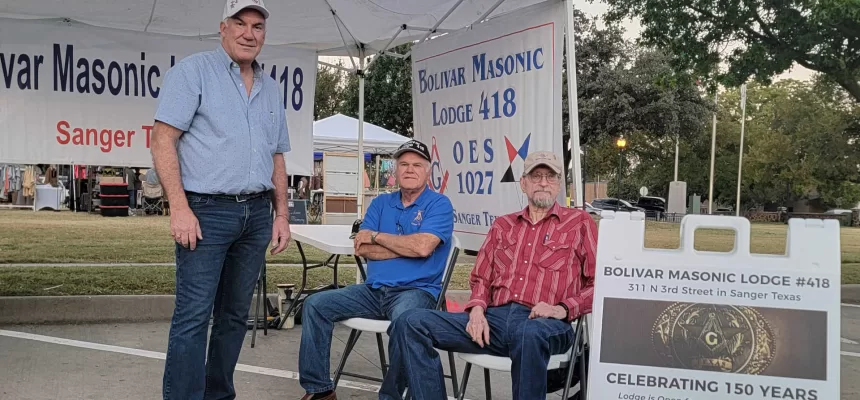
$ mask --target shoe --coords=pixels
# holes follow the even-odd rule
[[[330,394],[322,398],[318,399],[319,400],[337,400],[336,394],[333,390]],[[311,400],[315,394],[307,393],[309,394],[307,394],[300,399],[302,400]]]

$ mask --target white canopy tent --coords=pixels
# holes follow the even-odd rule
[[[324,119],[315,121],[313,125],[314,151],[319,152],[337,151],[342,152],[358,152],[358,128],[359,120],[341,114],[337,114]],[[403,143],[409,140],[408,138],[373,124],[363,122],[363,149],[365,153],[378,154],[391,154]]]
[[[359,76],[359,120],[363,122],[364,86],[364,73],[368,56],[383,54],[398,57],[409,56],[387,52],[390,47],[417,40],[427,40],[432,36],[455,30],[466,29],[491,17],[511,12],[545,1],[565,1],[567,27],[573,24],[573,0],[314,0],[267,0],[266,5],[272,14],[267,27],[267,45],[285,45],[315,49],[320,56],[348,56],[353,64],[349,71]],[[0,0],[0,18],[29,19],[51,19],[86,24],[99,27],[215,40],[219,38],[218,23],[221,18],[225,0],[152,0],[148,1],[128,0],[32,0],[22,1]],[[579,143],[577,96],[569,96],[571,114],[572,154],[576,205],[581,206],[583,200]],[[567,40],[567,65],[575,65],[573,41]],[[362,179],[358,179],[358,216],[363,216],[362,192],[363,184]],[[358,152],[362,155],[364,140],[363,124],[358,124]],[[568,93],[576,93],[576,79],[568,79]],[[364,169],[364,157],[358,157],[359,171]]]

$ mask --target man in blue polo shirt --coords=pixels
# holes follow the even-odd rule
[[[430,155],[426,145],[414,139],[402,145],[394,155],[397,160],[395,175],[401,190],[381,195],[372,201],[365,215],[360,229],[355,238],[356,254],[368,260],[366,282],[340,289],[321,292],[308,297],[304,304],[302,322],[302,335],[299,360],[300,383],[307,393],[301,400],[336,400],[335,388],[330,376],[330,348],[334,323],[351,318],[387,319],[393,321],[406,310],[422,308],[433,309],[440,293],[445,264],[450,250],[453,231],[453,206],[448,198],[429,189],[427,185],[430,168]]]

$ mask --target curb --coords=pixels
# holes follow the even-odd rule
[[[104,295],[102,296],[28,296],[0,297],[0,324],[14,325],[31,324],[69,324],[92,323],[166,322],[171,320],[174,308],[175,295]],[[841,303],[860,304],[860,284],[842,286]],[[456,303],[465,304],[469,297],[469,290],[448,290],[446,298]],[[267,296],[273,305],[277,305],[277,295],[273,293]],[[252,299],[249,315],[253,315],[256,295]]]
[[[841,285],[841,300],[843,303],[860,304],[860,284],[850,284],[846,285]]]
[[[168,322],[172,318],[175,302],[175,295],[104,295],[100,296],[26,296],[0,297],[0,324],[14,325],[31,324],[70,324],[91,323]],[[468,299],[469,291],[457,290],[449,290],[447,298],[464,303]],[[266,295],[273,305],[277,305],[277,295],[273,293]],[[253,295],[249,316],[253,316],[257,295]]]

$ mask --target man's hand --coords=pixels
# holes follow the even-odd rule
[[[544,302],[539,302],[532,310],[529,316],[529,319],[540,318],[550,318],[557,319],[561,320],[565,318],[566,312],[563,307],[559,306],[553,306],[548,304]]]
[[[354,239],[354,246],[356,253],[360,246],[364,244],[371,244],[371,237],[372,231],[365,229],[359,231],[356,235]]]
[[[291,236],[288,220],[286,215],[277,215],[273,223],[272,238],[272,249],[269,254],[275,255],[281,253],[288,246]]]
[[[487,321],[485,317],[483,307],[477,306],[470,311],[470,319],[466,326],[466,330],[471,336],[473,341],[483,348],[485,344],[489,346],[490,340],[490,329]]]
[[[190,208],[181,208],[173,210],[170,214],[170,227],[171,235],[175,241],[185,248],[190,248],[193,252],[196,248],[197,241],[203,239],[201,230],[198,220]]]

